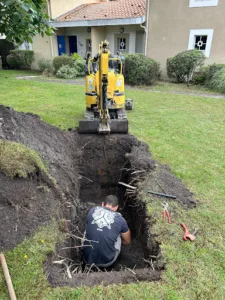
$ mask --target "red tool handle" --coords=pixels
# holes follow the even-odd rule
[[[171,219],[170,214],[168,211],[164,211],[162,214],[164,223],[166,219],[166,215],[168,219],[168,223],[172,224],[170,223],[172,223]]]
[[[172,223],[170,215],[171,214],[167,211],[168,222],[171,224]]]
[[[188,232],[187,228],[183,222],[181,225],[184,229],[185,232]]]
[[[187,241],[185,240],[189,239],[191,241],[195,240],[195,236],[189,233],[188,229],[187,228],[183,222],[181,225],[183,227],[185,232],[184,233],[183,240]]]

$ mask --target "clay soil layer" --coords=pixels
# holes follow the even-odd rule
[[[152,225],[152,220],[146,209],[147,203],[140,198],[138,190],[138,182],[142,182],[147,179],[149,183],[148,189],[155,189],[155,181],[164,190],[177,196],[177,201],[186,206],[195,205],[192,195],[176,177],[172,175],[168,167],[160,165],[152,159],[147,145],[131,135],[111,135],[107,136],[91,135],[80,135],[75,131],[66,132],[45,123],[40,120],[38,116],[31,114],[18,113],[8,107],[0,106],[0,138],[21,143],[32,149],[36,150],[47,165],[51,174],[57,180],[57,185],[53,187],[41,172],[31,174],[26,178],[9,178],[0,172],[0,250],[12,249],[24,240],[24,238],[34,233],[38,226],[49,223],[56,214],[67,221],[65,229],[69,238],[61,245],[57,245],[57,251],[46,258],[45,269],[49,275],[48,279],[52,286],[62,286],[67,285],[75,287],[85,285],[89,286],[101,284],[124,283],[136,281],[145,281],[160,280],[161,270],[165,267],[157,263],[161,258],[160,246],[151,231]],[[75,248],[81,244],[80,238],[85,229],[86,216],[91,207],[99,205],[107,194],[114,194],[118,196],[120,203],[120,213],[125,217],[132,232],[132,245],[122,247],[121,255],[115,265],[106,270],[99,270],[83,266],[80,248]],[[66,279],[65,266],[56,265],[52,262],[61,258],[66,256],[72,275],[72,279]],[[137,187],[137,191],[134,195],[129,194],[125,187],[117,182],[123,182]]]

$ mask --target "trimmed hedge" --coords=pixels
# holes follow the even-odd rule
[[[0,55],[0,71],[2,68],[2,57]]]
[[[126,56],[125,65],[125,82],[131,85],[150,85],[156,81],[159,77],[160,71],[160,64],[156,61],[150,58],[148,58],[142,54],[129,54]]]
[[[30,50],[10,50],[10,55],[7,56],[7,62],[10,68],[21,69],[31,69],[31,65],[34,60],[34,52]]]
[[[178,82],[178,83],[189,82],[192,77],[195,70],[203,65],[205,59],[205,55],[200,51],[196,50],[189,50],[182,52],[173,57],[167,59],[167,74],[169,78]]]
[[[63,66],[67,66],[67,65],[72,68],[73,66],[73,58],[71,56],[65,55],[60,55],[62,56],[58,56],[53,59],[53,62],[54,72],[57,73],[59,69]]]

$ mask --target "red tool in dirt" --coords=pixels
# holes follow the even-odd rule
[[[186,241],[187,239],[191,239],[189,240],[191,241],[195,240],[195,235],[193,234],[197,234],[196,229],[195,230],[196,233],[192,234],[190,233],[184,223],[181,224],[181,225],[184,229],[185,232],[184,233],[183,240]]]
[[[164,202],[162,205],[164,210],[163,215],[163,217],[164,223],[167,215],[168,221],[168,223],[172,224],[170,223],[172,223],[169,211],[168,210],[168,206],[169,206],[167,202]]]

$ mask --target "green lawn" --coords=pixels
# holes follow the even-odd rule
[[[160,203],[156,201],[149,205],[149,211],[155,215],[157,222],[154,228],[159,240],[167,266],[162,281],[155,283],[139,283],[106,287],[101,286],[93,288],[80,288],[75,290],[67,288],[52,289],[48,286],[43,273],[42,263],[46,254],[53,247],[53,241],[49,236],[49,232],[55,232],[52,227],[48,230],[42,228],[33,239],[27,240],[13,251],[6,254],[19,300],[32,299],[139,299],[205,299],[225,299],[225,159],[225,115],[225,99],[216,99],[187,95],[177,95],[165,92],[177,91],[174,86],[167,83],[162,89],[163,93],[158,93],[141,90],[126,90],[127,96],[133,98],[135,105],[134,110],[129,113],[130,132],[148,143],[154,158],[161,162],[169,165],[175,175],[182,180],[189,189],[194,192],[199,204],[196,209],[185,210],[175,203],[171,204],[174,222],[170,227],[162,222],[161,217]],[[11,106],[18,111],[31,112],[38,114],[45,121],[62,128],[74,127],[83,116],[85,107],[84,98],[84,87],[32,81],[18,80],[14,78],[17,72],[0,71],[0,104]],[[199,227],[199,234],[193,243],[182,241],[182,229],[178,226],[182,221],[190,228]],[[7,300],[7,292],[2,278],[0,275],[0,300]],[[171,235],[172,230],[175,234]]]
[[[220,93],[218,93],[209,89],[206,88],[206,87],[199,85],[190,84],[188,87],[187,84],[182,84],[172,83],[165,81],[157,81],[154,85],[150,87],[151,90],[168,92],[179,93],[188,93],[203,94],[216,95],[220,95]]]

